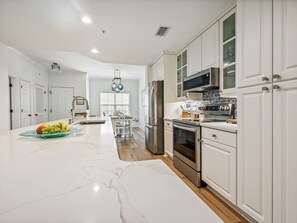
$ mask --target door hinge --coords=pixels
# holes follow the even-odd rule
[[[23,112],[23,109],[21,109],[21,112]]]
[[[46,94],[46,91],[44,91],[44,94]]]
[[[21,85],[21,88],[23,88],[23,85]]]
[[[44,109],[45,112],[48,110]]]
[[[10,109],[10,113],[13,113],[13,109]]]
[[[9,87],[13,87],[13,83],[12,85],[10,82]]]
[[[52,94],[52,91],[49,91],[49,94]]]
[[[50,109],[51,114],[52,113],[52,109]]]

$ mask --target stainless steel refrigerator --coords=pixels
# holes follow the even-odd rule
[[[163,81],[152,81],[149,86],[148,93],[148,102],[146,114],[145,138],[146,148],[154,154],[164,154],[164,136],[163,115],[164,111],[163,106],[164,102],[163,91]]]

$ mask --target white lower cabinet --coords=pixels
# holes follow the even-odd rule
[[[171,157],[173,157],[173,136],[172,121],[166,120],[164,122],[164,141],[165,153],[169,155]]]
[[[272,85],[264,85],[258,86],[238,89],[238,109],[237,113],[238,117],[238,127],[237,134],[238,138],[237,149],[237,203],[238,207],[255,219],[256,221],[264,223],[272,222]]]
[[[297,80],[292,80],[274,84],[278,88],[273,91],[273,113],[274,111],[273,120],[273,223],[295,223],[297,218],[297,164],[296,160],[297,156]]]
[[[228,135],[236,141],[236,134],[223,131],[206,128],[202,127],[202,180],[205,182],[213,189],[224,197],[231,202],[236,205],[236,147],[233,147],[223,140],[220,143],[220,140],[213,139],[213,137],[217,138],[226,134]],[[209,134],[207,133],[212,133],[210,139],[206,138]]]

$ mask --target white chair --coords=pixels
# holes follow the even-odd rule
[[[126,138],[128,136],[129,138],[132,134],[131,129],[131,120],[126,119],[126,116],[122,113],[118,113],[116,118],[115,121],[115,135],[116,137],[119,136]]]

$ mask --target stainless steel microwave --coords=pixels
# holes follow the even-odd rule
[[[185,78],[183,82],[183,91],[186,92],[202,92],[208,90],[215,89],[219,88],[220,79],[219,74],[219,68],[211,68],[204,70],[195,74]]]

